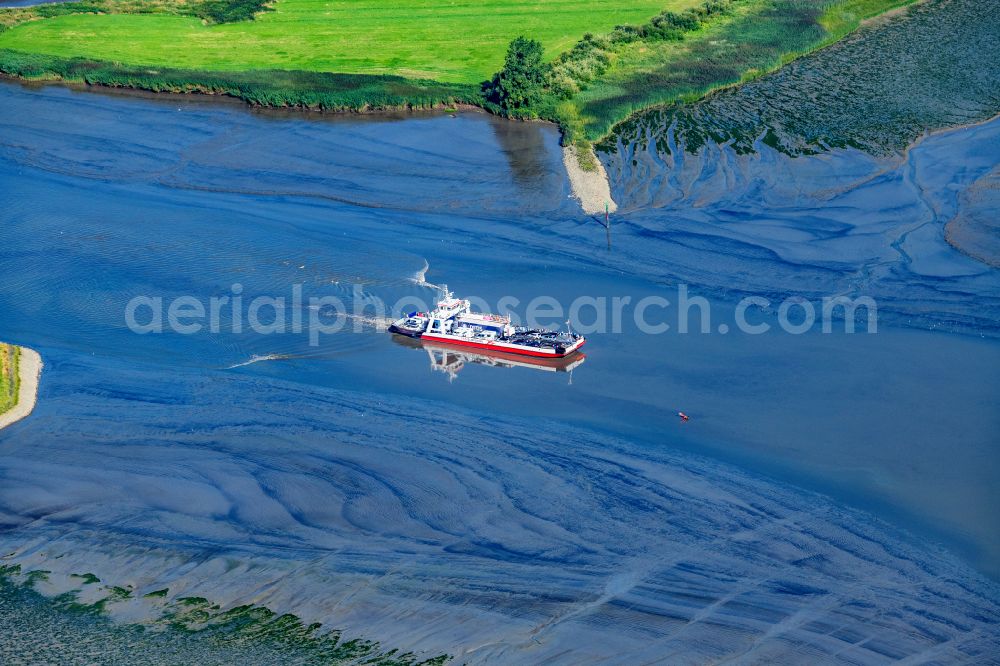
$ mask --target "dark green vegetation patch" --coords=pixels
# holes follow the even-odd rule
[[[132,596],[130,589],[119,587],[102,588],[107,596],[96,603],[82,603],[74,590],[49,599],[36,592],[33,584],[44,577],[38,571],[21,574],[19,566],[0,565],[0,637],[0,663],[126,663],[133,665],[174,663],[209,664],[271,663],[331,666],[366,664],[372,666],[441,666],[449,660],[447,654],[421,660],[416,654],[383,648],[378,642],[360,639],[345,639],[338,631],[324,631],[318,623],[306,624],[291,614],[280,615],[260,606],[241,606],[225,611],[205,599],[193,597],[165,600],[166,590],[144,595],[153,602],[152,615],[142,625],[113,623],[106,615],[107,608]],[[88,578],[91,573],[73,577]]]
[[[230,23],[253,20],[258,13],[273,11],[269,4],[270,0],[189,0],[183,3],[166,0],[81,0],[76,2],[54,3],[46,3],[20,8],[10,8],[4,13],[5,20],[0,21],[0,30],[25,20],[52,18],[77,14],[161,14],[197,17],[210,24]]]
[[[889,22],[869,26],[831,47],[799,59],[771,75],[713,94],[693,104],[679,104],[647,110],[614,127],[616,131],[597,147],[612,155],[620,144],[653,149],[665,155],[671,153],[671,136],[675,145],[693,154],[708,143],[726,144],[739,154],[756,153],[758,142],[793,156],[849,147],[880,155],[901,151],[924,132],[988,119],[1000,112],[1000,42],[1000,12],[977,0],[928,0]],[[657,145],[645,146],[651,136]]]
[[[715,88],[739,82],[747,72],[769,70],[780,64],[783,56],[803,52],[825,39],[826,33],[818,21],[823,9],[811,0],[775,0],[767,3],[749,3],[736,12],[731,7],[714,15],[725,14],[725,18],[710,28],[710,39],[691,40],[685,47],[683,54],[658,67],[645,71],[630,73],[625,72],[595,86],[591,94],[583,94],[579,100],[580,114],[588,120],[588,135],[593,138],[605,135],[614,123],[636,111],[672,97],[684,101],[697,98]]]
[[[268,0],[206,0],[199,3],[194,3],[192,14],[212,23],[216,24],[253,20],[258,13],[266,11],[273,11],[267,4]]]

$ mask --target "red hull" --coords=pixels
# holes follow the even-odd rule
[[[563,358],[578,352],[585,342],[573,350],[564,354],[538,352],[529,350],[514,349],[509,347],[463,340],[457,340],[450,338],[445,338],[426,333],[419,337],[420,339],[434,342],[442,344],[486,350],[508,354],[526,356],[554,359]]]

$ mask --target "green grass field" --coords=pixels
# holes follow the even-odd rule
[[[474,83],[484,80],[500,67],[509,41],[522,34],[541,41],[551,57],[569,48],[586,32],[603,33],[622,23],[640,23],[667,7],[681,9],[697,4],[695,0],[465,0],[276,0],[273,11],[259,15],[255,21],[205,26],[196,18],[165,15],[111,15],[79,14],[29,22],[0,34],[0,48],[65,57],[79,57],[127,64],[213,70],[278,69],[370,74],[390,74],[411,78],[427,78],[445,82]]]
[[[589,32],[602,44],[580,60],[555,67],[566,82],[569,99],[552,97],[538,114],[561,123],[566,139],[581,146],[606,136],[615,125],[636,111],[655,105],[693,100],[713,90],[771,70],[793,58],[844,36],[863,20],[915,0],[720,0],[721,12],[707,14],[680,35],[665,37],[647,33],[621,40],[617,25],[643,26],[662,11],[707,10],[702,0],[419,0],[277,0],[254,20],[208,25],[190,11],[209,0],[86,0],[78,4],[0,11],[0,26],[14,25],[0,33],[0,71],[25,78],[54,78],[141,89],[226,94],[260,105],[359,110],[407,106],[432,107],[461,102],[484,104],[477,85],[500,68],[510,39],[522,35],[542,42],[547,60],[559,62]],[[607,64],[580,75],[577,63],[597,59]]]

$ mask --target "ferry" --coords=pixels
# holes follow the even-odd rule
[[[562,332],[516,326],[511,323],[510,317],[486,313],[473,313],[469,300],[456,298],[446,287],[442,287],[443,297],[431,313],[414,312],[394,321],[389,328],[390,332],[436,343],[538,358],[563,358],[575,353],[585,344],[586,338],[570,331]]]

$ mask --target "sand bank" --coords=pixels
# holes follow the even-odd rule
[[[0,415],[0,429],[5,427],[29,415],[35,406],[37,399],[37,394],[40,376],[43,365],[40,355],[31,349],[21,347],[21,351],[18,370],[20,376],[18,402],[12,409]]]
[[[597,165],[597,169],[593,171],[586,171],[580,167],[576,146],[565,146],[563,150],[563,161],[569,177],[573,195],[580,203],[584,212],[588,214],[604,213],[606,204],[609,212],[617,211],[617,205],[611,197],[609,179],[602,163],[594,155],[594,161]]]
[[[1000,268],[1000,220],[996,214],[1000,200],[1000,165],[970,186],[960,197],[960,206],[957,215],[945,224],[945,239],[950,245],[966,255],[995,268]]]

